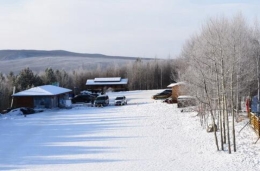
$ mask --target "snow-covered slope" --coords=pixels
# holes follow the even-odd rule
[[[0,170],[41,170],[48,171],[52,170],[59,171],[69,170],[86,171],[107,171],[160,171],[199,170],[197,171],[208,170],[230,171],[239,170],[260,170],[259,152],[260,148],[260,143],[252,144],[257,138],[253,131],[248,127],[242,130],[240,134],[237,134],[237,152],[230,155],[227,151],[216,151],[213,134],[205,131],[201,126],[195,112],[181,112],[177,109],[176,104],[166,104],[161,101],[153,101],[150,96],[162,90],[152,90],[150,91],[134,91],[113,93],[109,93],[110,101],[111,105],[103,108],[98,108],[82,106],[75,107],[71,109],[53,110],[26,116],[13,114],[14,115],[2,115],[0,119],[0,147]],[[113,99],[118,95],[125,95],[128,99],[128,105],[122,106],[113,106]],[[237,130],[239,130],[246,124],[246,120],[237,124]]]

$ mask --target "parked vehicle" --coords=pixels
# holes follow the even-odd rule
[[[96,98],[94,103],[95,107],[102,106],[108,106],[109,104],[109,97],[106,95],[101,95]]]
[[[78,95],[77,95],[73,98],[71,99],[72,103],[76,103],[81,102],[87,103],[94,102],[95,98],[96,97],[88,94],[80,94]]]
[[[196,98],[192,96],[179,96],[177,99],[177,106],[178,108],[191,106],[195,106],[197,105],[196,100]]]
[[[173,99],[172,97],[168,97],[170,98],[166,98],[163,102],[165,103],[172,104],[172,103],[176,103]]]
[[[115,103],[113,104],[118,105],[122,106],[120,105],[126,105],[127,103],[126,97],[124,96],[119,96],[115,98]]]
[[[152,96],[152,99],[158,100],[156,99],[165,99],[171,96],[172,94],[172,90],[171,89],[167,89],[161,92],[162,93],[157,93],[157,94]]]
[[[95,93],[93,93],[89,91],[84,91],[86,90],[80,92],[81,95],[91,95],[96,97],[100,95],[101,94]]]
[[[95,93],[94,93],[89,94],[95,97],[97,97],[101,94]]]

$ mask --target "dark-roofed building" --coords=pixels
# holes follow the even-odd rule
[[[112,89],[112,91],[124,91],[128,90],[127,86],[128,82],[128,80],[127,78],[115,77],[107,77],[103,78],[100,78],[88,79],[86,83],[87,89],[93,92],[103,92],[107,90],[108,89]]]
[[[13,106],[16,107],[22,107],[41,108],[49,108],[62,107],[66,107],[66,102],[69,98],[69,94],[72,90],[64,88],[51,85],[45,85],[43,86],[35,87],[27,90],[16,93],[12,95],[14,98],[14,102]]]

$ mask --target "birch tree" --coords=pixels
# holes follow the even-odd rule
[[[194,36],[184,45],[181,57],[187,61],[188,66],[184,73],[180,78],[188,82],[192,87],[191,89],[196,91],[188,92],[192,95],[196,96],[200,102],[206,105],[207,110],[210,115],[212,120],[212,124],[215,124],[215,118],[218,118],[221,138],[220,137],[221,145],[221,150],[224,150],[224,144],[227,143],[228,152],[231,153],[231,138],[229,120],[229,115],[232,114],[232,141],[234,149],[232,150],[236,151],[235,126],[235,119],[240,109],[241,92],[248,86],[244,80],[248,75],[248,70],[241,67],[246,67],[245,63],[251,63],[250,53],[249,30],[245,21],[242,16],[239,14],[231,20],[224,17],[212,18],[210,19],[203,25],[200,33]],[[218,150],[218,145],[216,132],[214,132],[217,148]],[[234,109],[236,109],[236,113],[234,113]]]

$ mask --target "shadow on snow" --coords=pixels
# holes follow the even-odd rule
[[[45,112],[41,114],[33,115],[26,117],[20,117],[12,121],[12,124],[6,127],[7,130],[0,133],[2,144],[8,148],[0,148],[0,154],[1,158],[0,163],[0,170],[4,170],[21,169],[27,165],[58,164],[88,163],[107,162],[119,162],[124,160],[119,159],[115,159],[108,156],[106,158],[106,154],[117,153],[123,148],[119,147],[111,147],[99,145],[95,146],[88,145],[86,142],[91,142],[114,141],[120,139],[136,138],[135,137],[119,136],[98,136],[94,133],[101,133],[111,130],[122,129],[129,126],[123,123],[131,120],[140,119],[135,117],[122,117],[119,115],[109,116],[113,111],[101,109],[99,114],[84,109],[86,110],[74,110],[69,113],[65,110],[53,112]],[[102,160],[98,157],[92,157],[97,154],[103,154]],[[20,142],[16,142],[17,146],[7,144],[13,144],[18,138]]]

